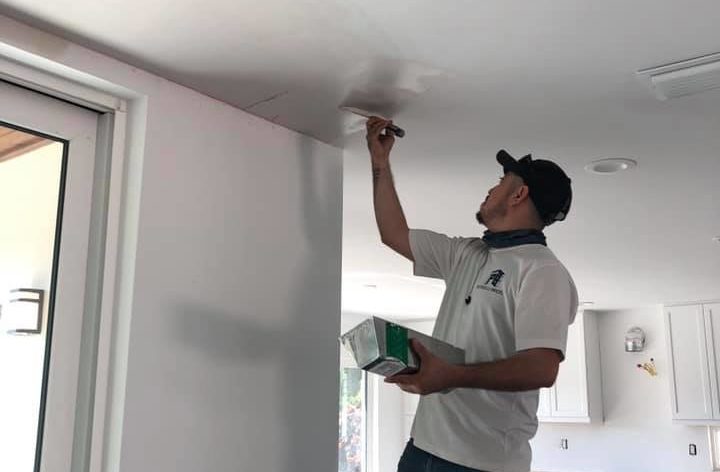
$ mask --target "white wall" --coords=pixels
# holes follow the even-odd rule
[[[400,416],[403,410],[403,398],[405,394],[397,386],[385,383],[383,378],[371,373],[369,377],[370,387],[374,393],[376,404],[374,420],[376,437],[372,449],[375,455],[371,472],[378,472],[393,471],[397,469],[398,462],[406,443],[402,422]]]
[[[616,472],[660,471],[665,472],[706,472],[711,470],[706,430],[700,427],[687,427],[672,424],[665,334],[662,313],[659,306],[622,311],[597,312],[598,327],[600,340],[605,423],[597,426],[581,425],[557,425],[542,423],[533,442],[533,470],[560,472],[589,472],[593,471]],[[623,345],[624,333],[633,324],[645,329],[648,343],[644,353],[625,353]],[[635,366],[654,357],[659,375],[653,378]],[[697,444],[698,455],[692,458],[688,455],[688,443]],[[561,438],[568,438],[569,450],[563,450],[559,447]]]
[[[336,466],[338,385],[337,337],[339,333],[341,167],[339,151],[249,117],[243,113],[173,86],[168,93],[155,96],[148,121],[149,129],[141,210],[122,463],[126,471],[147,470],[329,470]]]
[[[342,173],[341,151],[256,118],[224,104],[81,47],[0,16],[0,43],[9,44],[132,91],[142,97],[133,105],[147,106],[147,129],[132,137],[134,146],[144,146],[140,206],[120,470],[166,472],[259,470],[266,471],[329,471],[336,467],[338,391],[338,350],[340,298]]]

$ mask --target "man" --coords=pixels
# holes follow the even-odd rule
[[[389,159],[394,140],[392,134],[382,134],[390,122],[373,116],[367,123],[367,139],[372,161],[375,215],[383,243],[414,262],[414,274],[446,280],[446,290],[432,335],[466,350],[466,366],[453,366],[433,355],[417,341],[412,341],[413,348],[420,358],[420,370],[416,374],[395,376],[386,380],[409,392],[421,395],[410,441],[399,463],[398,472],[462,471],[529,472],[531,459],[530,441],[537,429],[538,388],[553,386],[565,351],[568,326],[574,319],[578,304],[576,287],[566,269],[545,244],[543,227],[566,218],[572,197],[570,180],[557,164],[527,156],[517,161],[504,151],[498,152],[497,159],[505,172],[499,183],[489,191],[476,216],[478,221],[488,229],[482,238],[453,238],[426,230],[409,229],[393,183]]]

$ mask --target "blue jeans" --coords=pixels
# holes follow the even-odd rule
[[[397,472],[483,472],[478,470],[459,465],[445,460],[424,451],[414,446],[413,440],[410,439],[401,457],[398,467]]]

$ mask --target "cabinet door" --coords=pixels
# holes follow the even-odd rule
[[[707,344],[707,349],[709,360],[710,374],[709,378],[710,382],[713,418],[720,420],[720,303],[704,305],[705,318],[705,329]]]
[[[550,393],[551,389],[547,388],[540,388],[539,391],[539,403],[537,415],[540,421],[551,416],[551,400]]]
[[[701,305],[670,307],[667,311],[666,316],[669,354],[672,372],[671,379],[671,391],[673,403],[673,419],[700,420],[712,419],[712,410],[711,393],[709,380],[708,357],[705,330],[705,319]]]
[[[588,412],[585,349],[584,314],[578,314],[576,320],[569,328],[565,360],[561,363],[557,379],[554,388],[552,397],[551,413],[553,417],[578,418],[588,416]]]

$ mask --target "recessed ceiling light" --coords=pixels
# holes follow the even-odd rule
[[[594,305],[594,302],[590,301],[585,301],[587,302],[581,302],[581,305],[584,306],[590,306]]]
[[[363,287],[366,288],[370,288],[374,289],[378,287],[377,286],[376,284],[363,284]]]
[[[629,170],[637,167],[637,162],[630,159],[612,158],[610,159],[605,159],[594,161],[585,166],[585,170],[591,173],[607,175]]]

